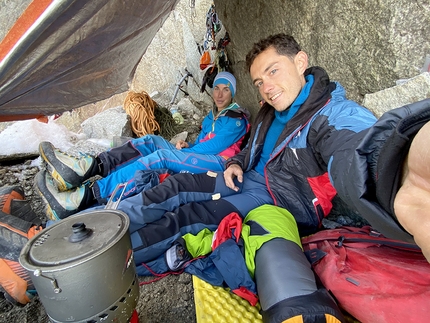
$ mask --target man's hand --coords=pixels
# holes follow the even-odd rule
[[[188,142],[187,142],[183,140],[179,140],[176,144],[176,148],[180,150],[180,149],[184,148],[188,148],[189,146]]]
[[[430,122],[428,122],[417,134],[412,143],[404,167],[403,172],[402,185],[395,198],[394,203],[394,207],[395,213],[401,225],[413,236],[415,241],[422,251],[427,260],[430,262],[430,147],[429,143],[430,133]]]
[[[243,181],[243,171],[239,165],[235,164],[231,164],[224,172],[224,178],[226,186],[232,189],[237,192],[239,189],[234,183],[234,178],[238,177],[237,178],[237,179],[241,184]]]

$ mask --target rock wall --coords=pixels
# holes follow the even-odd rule
[[[379,118],[385,112],[393,107],[400,107],[414,102],[423,100],[430,97],[430,72],[424,72],[419,75],[401,82],[398,85],[373,93],[366,94],[362,103],[362,104],[368,108]]]
[[[205,0],[196,0],[193,7],[190,0],[181,0],[165,22],[151,43],[138,66],[130,89],[137,92],[144,91],[150,94],[156,92],[160,92],[165,96],[164,100],[169,99],[166,103],[170,103],[174,96],[176,87],[182,77],[186,74],[185,70],[187,70],[193,75],[187,79],[187,82],[182,82],[182,89],[192,97],[193,101],[205,104],[212,105],[212,101],[209,91],[201,93],[200,90],[204,73],[199,69],[200,55],[197,45],[202,44],[206,30],[206,14],[213,1]],[[178,102],[185,94],[180,90],[174,101]]]
[[[290,33],[297,39],[309,56],[311,65],[319,65],[327,70],[332,80],[337,80],[346,88],[348,97],[362,103],[364,96],[395,86],[396,81],[415,77],[421,73],[427,54],[430,59],[430,2],[426,0],[381,0],[377,1],[349,0],[331,2],[316,0],[231,1],[227,0],[180,0],[176,7],[152,41],[136,70],[134,78],[129,86],[130,90],[138,92],[145,91],[151,94],[158,92],[157,98],[165,107],[173,98],[177,84],[187,69],[193,76],[188,78],[181,86],[193,102],[208,106],[212,105],[211,89],[207,88],[203,94],[200,90],[204,74],[199,68],[200,56],[197,45],[202,44],[206,30],[206,15],[213,2],[225,29],[229,33],[231,41],[226,48],[233,72],[237,79],[237,93],[235,100],[252,111],[253,115],[257,113],[259,96],[257,90],[252,86],[248,73],[245,68],[245,57],[254,42],[271,34],[282,32]],[[88,112],[77,114],[88,117],[88,113],[92,114],[120,105],[124,100],[126,92],[100,102],[80,108]],[[4,17],[4,12],[17,12],[13,1],[7,1],[1,6]],[[176,104],[185,94],[179,90],[175,102]],[[2,24],[5,31],[10,27],[6,19]]]
[[[7,33],[21,14],[28,6],[32,2],[31,0],[9,1],[0,1],[0,40],[3,40]]]
[[[365,94],[376,92],[395,85],[397,80],[410,78],[420,74],[426,55],[430,53],[430,2],[426,0],[382,0],[378,1],[348,0],[331,2],[315,0],[297,0],[245,1],[214,0],[216,10],[229,33],[232,42],[227,48],[233,67],[234,74],[239,78],[237,101],[252,108],[254,113],[257,109],[258,93],[252,86],[244,66],[244,58],[254,42],[273,33],[285,32],[293,35],[309,55],[311,65],[318,65],[326,69],[333,80],[340,81],[346,89],[349,98],[361,102]]]

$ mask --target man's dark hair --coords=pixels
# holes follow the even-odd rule
[[[249,52],[246,57],[246,64],[248,71],[249,71],[252,64],[255,59],[260,53],[264,51],[270,47],[274,47],[278,54],[294,58],[297,53],[301,50],[300,46],[292,36],[285,34],[282,33],[273,35],[261,40],[253,45],[252,49]]]

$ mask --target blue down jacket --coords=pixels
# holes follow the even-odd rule
[[[264,169],[264,173],[268,187],[276,205],[288,210],[295,216],[301,236],[313,233],[320,227],[322,218],[332,210],[332,198],[338,193],[341,200],[357,211],[377,230],[389,237],[412,242],[412,237],[397,223],[392,206],[394,196],[398,189],[399,171],[413,136],[423,124],[430,119],[430,100],[415,103],[413,109],[408,106],[389,111],[377,121],[370,111],[355,102],[346,99],[343,87],[335,82],[331,82],[325,71],[319,67],[310,67],[304,75],[312,74],[315,81],[308,98],[291,120],[287,124],[277,140],[275,147]],[[227,160],[226,167],[237,163],[245,172],[257,166],[266,134],[274,118],[274,109],[266,103],[261,109],[255,120],[248,146],[238,154]]]
[[[376,119],[372,113],[355,102],[346,99],[344,89],[340,84],[330,81],[328,76],[322,68],[312,67],[305,72],[314,76],[314,84],[307,99],[290,121],[286,125],[276,142],[275,147],[264,169],[264,173],[268,187],[276,205],[289,210],[295,217],[301,234],[305,235],[315,232],[321,225],[321,221],[330,211],[332,207],[332,199],[337,194],[330,179],[328,170],[332,159],[340,147],[347,143],[351,146],[359,139],[360,133],[367,129],[375,123]],[[252,140],[244,150],[227,161],[226,167],[233,163],[239,164],[244,171],[248,171],[256,166],[260,157],[267,132],[274,118],[274,109],[266,104],[262,108],[256,118],[251,135]]]

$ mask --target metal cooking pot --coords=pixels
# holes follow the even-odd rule
[[[88,323],[103,322],[129,322],[136,307],[139,295],[139,288],[128,229],[129,225],[129,218],[123,213],[117,210],[103,209],[69,217],[45,229],[28,241],[21,252],[19,261],[24,268],[28,270],[43,305],[48,315],[53,322],[84,322]]]

